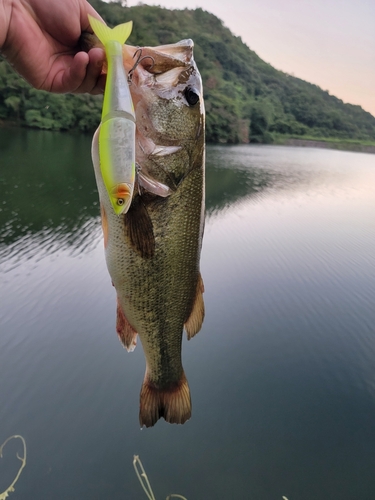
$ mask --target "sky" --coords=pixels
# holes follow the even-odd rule
[[[346,102],[360,105],[375,116],[375,0],[189,0],[144,0],[142,3],[176,9],[200,7],[214,14],[222,20],[227,27],[263,59],[275,68],[315,84]],[[128,7],[139,4],[139,0],[128,0]]]

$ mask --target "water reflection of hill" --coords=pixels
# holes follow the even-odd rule
[[[238,145],[236,146],[212,146],[208,147],[206,167],[206,200],[207,216],[216,215],[243,200],[260,198],[276,190],[281,191],[298,189],[302,186],[306,187],[313,173],[316,177],[316,172],[307,165],[307,169],[300,163],[298,169],[291,163],[288,154],[288,148],[269,146]]]
[[[98,197],[90,157],[91,137],[80,134],[76,135],[14,129],[0,129],[0,148],[2,160],[0,176],[0,259],[3,261],[11,256],[20,258],[40,252],[53,252],[68,247],[75,251],[82,251],[96,242],[99,229],[98,216]],[[208,216],[219,212],[242,198],[258,194],[273,182],[267,170],[242,165],[231,153],[229,148],[209,147],[207,157],[206,188],[206,206]]]
[[[242,198],[246,197],[257,196],[263,190],[271,184],[272,180],[270,174],[265,170],[249,166],[244,168],[226,153],[224,158],[222,152],[229,148],[220,147],[222,148],[208,148],[206,167],[206,209],[208,217],[227,208],[234,203]]]
[[[69,247],[84,247],[92,242],[92,232],[96,234],[98,209],[97,195],[90,157],[90,136],[61,134],[28,130],[10,129],[0,129],[0,149],[2,158],[0,176],[0,260],[12,255],[20,257],[26,254],[53,250]]]

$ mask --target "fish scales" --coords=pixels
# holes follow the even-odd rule
[[[194,210],[194,197],[198,203],[202,195],[194,186],[198,183],[202,184],[200,171],[194,171],[184,180],[185,190],[179,190],[165,200],[148,203],[148,210],[155,232],[155,253],[153,259],[144,259],[131,247],[127,261],[113,255],[113,261],[123,263],[124,267],[119,274],[129,276],[125,283],[114,283],[127,318],[137,332],[141,332],[140,337],[145,352],[153,372],[160,374],[158,379],[155,375],[153,382],[157,385],[163,386],[170,380],[179,379],[182,372],[181,357],[181,343],[183,326],[191,310],[195,295],[199,273],[198,262],[190,258],[194,246],[199,239],[200,213]],[[128,237],[125,244],[132,247]],[[175,335],[176,330],[181,335]],[[106,252],[110,253],[110,247]]]
[[[129,210],[126,214],[119,216],[113,210],[98,167],[98,132],[94,135],[92,155],[100,199],[107,266],[117,293],[117,331],[127,350],[133,350],[139,335],[146,358],[146,371],[140,397],[140,425],[153,426],[160,417],[171,423],[184,423],[191,415],[190,393],[181,360],[182,335],[184,327],[190,340],[199,330],[204,318],[203,287],[199,266],[204,220],[204,111],[201,80],[192,55],[193,44],[189,39],[173,45],[154,48],[145,48],[145,53],[153,56],[155,69],[163,68],[163,73],[154,73],[145,59],[141,60],[133,71],[128,68],[132,75],[131,92],[136,114],[136,161],[138,165],[137,184]],[[125,67],[131,56],[137,49],[125,45],[124,52]]]

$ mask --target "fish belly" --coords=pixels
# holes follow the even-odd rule
[[[181,351],[183,328],[191,315],[197,294],[201,294],[200,284],[199,259],[201,242],[202,210],[202,173],[196,169],[181,184],[176,192],[164,200],[154,196],[141,202],[140,206],[135,203],[124,217],[118,217],[112,214],[108,218],[108,244],[106,250],[107,266],[117,293],[122,326],[126,324],[124,336],[129,348],[135,344],[135,337],[138,332],[144,351],[146,360],[146,372],[141,394],[140,417],[141,425],[154,425],[158,418],[163,417],[170,422],[182,423],[190,417],[191,412],[190,393],[181,360]],[[148,215],[150,224],[145,224],[147,231],[151,228],[154,245],[153,255],[145,258],[131,240],[132,224],[139,225],[138,229],[145,240],[150,239],[150,234],[142,234],[142,222],[145,217],[144,212]]]

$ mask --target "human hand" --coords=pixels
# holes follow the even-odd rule
[[[19,73],[32,85],[36,88],[59,93],[81,93],[85,92],[96,94],[103,92],[105,76],[100,74],[105,55],[103,49],[95,48],[86,53],[79,50],[78,43],[82,31],[92,31],[88,19],[88,14],[100,19],[100,17],[86,0],[0,0],[0,48],[2,53],[13,67]]]

